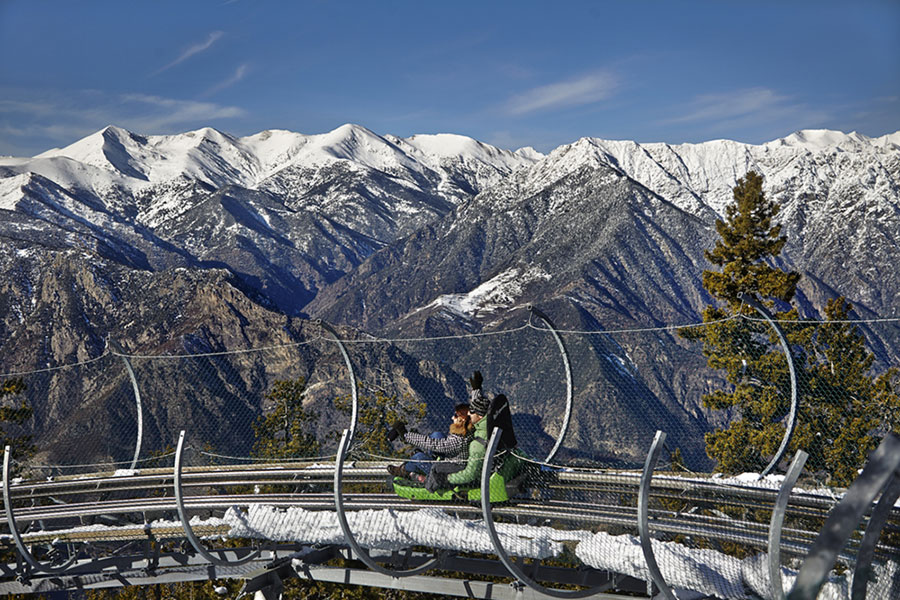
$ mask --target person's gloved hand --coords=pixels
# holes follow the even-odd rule
[[[472,389],[474,390],[481,389],[482,384],[483,380],[482,374],[478,371],[474,371],[473,376],[468,380]]]
[[[405,434],[407,430],[405,423],[401,421],[396,421],[391,430],[388,431],[387,436],[388,441],[392,442],[398,437]]]

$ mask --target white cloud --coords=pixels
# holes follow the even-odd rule
[[[610,97],[618,85],[617,79],[609,72],[596,72],[573,79],[537,87],[513,97],[508,103],[508,110],[515,115],[520,115],[533,112],[594,103]]]
[[[689,113],[668,120],[665,122],[678,123],[732,119],[748,115],[761,113],[785,106],[790,99],[785,96],[781,96],[772,90],[764,88],[751,88],[726,93],[701,95],[696,97],[688,109]]]
[[[46,150],[50,145],[63,146],[112,124],[135,132],[147,134],[172,133],[209,125],[216,120],[240,118],[246,114],[242,108],[205,101],[184,100],[143,94],[110,95],[91,90],[75,90],[53,98],[45,96],[39,98],[15,97],[0,100],[0,135],[3,139],[4,153],[31,154]]]
[[[748,88],[724,93],[699,95],[684,107],[682,115],[660,121],[661,124],[689,124],[694,128],[700,127],[706,133],[734,131],[740,129],[753,129],[759,132],[770,130],[774,133],[764,135],[783,135],[784,130],[795,130],[820,126],[833,120],[834,116],[831,112],[821,107],[813,107],[767,88]]]
[[[27,98],[0,100],[0,125],[4,126],[7,134],[22,137],[50,138],[56,140],[71,139],[71,135],[90,133],[103,126],[110,123],[111,106],[115,104],[115,99],[91,90],[78,90],[54,98],[43,96],[39,99]],[[7,92],[14,96],[16,92]]]
[[[214,31],[210,33],[205,41],[192,45],[184,51],[176,59],[154,72],[153,75],[157,75],[174,67],[191,57],[208,49],[219,39],[225,34],[221,31]]]
[[[0,99],[0,115],[5,114],[49,115],[54,113],[58,108],[52,103],[44,101],[28,101]]]
[[[230,106],[224,106],[213,103],[174,99],[142,94],[129,94],[121,97],[123,103],[143,105],[138,116],[125,117],[124,122],[135,124],[130,126],[137,130],[152,133],[182,124],[199,123],[205,124],[214,119],[241,117],[245,114],[242,108]]]
[[[245,63],[237,67],[237,68],[232,75],[209,89],[202,95],[206,96],[210,96],[215,94],[222,90],[235,84],[242,80],[246,75],[249,70],[249,65]]]

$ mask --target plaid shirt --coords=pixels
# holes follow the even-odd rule
[[[468,438],[460,435],[451,433],[445,438],[435,439],[420,433],[414,432],[408,432],[404,434],[404,440],[408,443],[424,451],[432,453],[443,458],[452,458],[455,460],[466,460],[468,457]]]

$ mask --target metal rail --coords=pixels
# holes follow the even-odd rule
[[[405,570],[394,570],[383,567],[371,558],[367,551],[359,544],[350,528],[344,509],[342,475],[343,466],[349,444],[352,438],[349,430],[344,430],[339,447],[334,478],[334,504],[339,524],[347,542],[361,561],[372,570],[383,575],[394,577],[406,577],[416,575],[433,568],[438,562],[438,556],[424,564],[414,568]]]
[[[195,487],[276,484],[300,486],[333,486],[333,467],[310,469],[292,463],[278,466],[262,465],[234,468],[224,466],[182,467],[182,484],[184,488]],[[10,482],[10,492],[13,500],[19,500],[87,494],[107,494],[120,491],[159,490],[171,489],[174,471],[169,468],[151,473],[143,471],[125,476],[94,477],[72,480]],[[687,502],[746,505],[752,508],[773,508],[779,490],[727,485],[657,474],[653,479],[652,487],[654,496],[677,498]],[[578,491],[593,494],[636,494],[641,474],[605,471],[589,472],[561,471],[555,474],[556,482],[548,485],[547,490]],[[812,494],[801,490],[793,490],[787,514],[810,517],[825,517],[838,501],[832,496]],[[385,462],[364,463],[354,460],[354,466],[343,466],[343,479],[355,483],[381,483],[385,481]],[[893,519],[900,522],[900,510],[893,510]]]
[[[14,581],[0,582],[0,594],[50,593],[56,591],[106,589],[135,585],[171,584],[177,582],[230,578],[239,578],[245,581],[242,591],[248,594],[265,589],[276,576],[280,579],[294,576],[312,581],[406,590],[466,598],[489,598],[493,600],[542,600],[546,597],[533,592],[491,581],[431,576],[416,576],[400,580],[362,569],[326,566],[320,563],[338,556],[348,558],[340,549],[328,547],[314,551],[293,545],[281,545],[276,549],[265,553],[254,562],[237,568],[218,568],[207,563],[200,556],[177,552],[160,555],[153,568],[147,568],[147,558],[142,555],[124,555],[111,558],[82,560],[74,566],[69,576],[36,578],[30,581]],[[482,559],[463,559],[454,557],[442,562],[441,569],[466,574],[504,577],[508,575],[498,562]],[[572,576],[570,570],[554,569],[562,583]],[[626,578],[616,578],[634,593],[638,589]],[[620,595],[603,594],[597,600],[622,600]],[[240,556],[244,549],[228,549],[229,555]]]
[[[551,462],[561,447],[569,427],[571,420],[573,405],[573,379],[568,352],[561,338],[554,325],[548,316],[533,306],[529,305],[529,310],[546,324],[558,346],[562,359],[566,377],[566,402],[562,425],[555,444],[548,454],[544,459],[544,462]]]
[[[143,417],[142,404],[140,390],[135,373],[127,356],[119,344],[113,340],[109,340],[108,345],[123,361],[133,389],[136,405],[136,420],[137,428],[135,445],[135,449],[130,469],[135,469],[138,462],[141,450],[143,433]]]
[[[661,595],[667,600],[676,600],[671,588],[667,584],[655,558],[649,528],[648,508],[650,488],[653,472],[665,442],[666,436],[665,432],[658,430],[655,435],[646,459],[641,481],[638,502],[638,516],[637,520],[641,545],[646,564],[653,582],[659,590]]]
[[[168,469],[117,477],[110,476],[8,484],[9,506],[51,498],[55,505],[21,506],[15,510],[20,520],[46,522],[41,532],[28,534],[26,543],[46,543],[55,539],[65,542],[108,542],[114,540],[181,539],[186,535],[175,527],[146,528],[143,521],[150,515],[177,515],[177,499],[171,497],[175,470]],[[310,470],[306,464],[197,467],[183,468],[181,487],[214,488],[220,493],[182,497],[184,510],[202,510],[220,514],[231,507],[257,503],[281,507],[301,507],[309,510],[334,511],[335,496],[326,490],[339,470],[342,484],[384,484],[384,463],[357,463],[353,465]],[[532,519],[541,522],[569,523],[578,528],[621,527],[634,531],[638,521],[634,502],[639,491],[639,474],[616,471],[563,471],[554,475],[559,492],[579,494],[578,498],[538,501],[520,497],[507,506],[490,506],[491,515],[513,520]],[[766,524],[716,513],[694,514],[683,511],[648,509],[648,515],[657,534],[702,536],[711,540],[726,540],[765,550],[770,539]],[[710,481],[679,478],[661,474],[653,478],[649,493],[658,498],[678,498],[688,506],[713,508],[726,504],[775,509],[777,490],[720,485]],[[387,493],[341,493],[340,502],[344,510],[384,509],[409,510],[438,507],[475,519],[485,508],[453,503],[412,502]],[[784,514],[805,517],[812,515],[822,520],[835,505],[835,499],[793,491]],[[780,545],[781,554],[803,557],[809,553],[818,532],[784,527]],[[68,534],[62,531],[95,516],[122,524],[105,532]],[[225,487],[258,485],[285,485],[289,491],[259,494],[227,493]],[[840,555],[844,562],[852,565],[860,542],[852,540]],[[883,541],[875,545],[874,555],[883,558],[897,554],[897,549]],[[887,507],[885,517],[890,528],[900,528],[900,509]],[[222,530],[198,525],[199,535],[222,534]],[[170,497],[146,497],[161,490],[168,491]]]
[[[851,600],[864,600],[871,572],[871,563],[874,556],[875,546],[882,529],[889,514],[900,496],[900,470],[896,470],[873,511],[866,529],[857,554],[856,563],[852,579]]]
[[[225,486],[267,484],[304,485],[333,485],[334,468],[308,468],[308,466],[287,463],[283,465],[252,465],[237,467],[220,466],[210,467],[182,467],[182,487]],[[173,468],[139,472],[124,476],[96,476],[48,481],[12,483],[11,494],[13,499],[32,499],[70,494],[107,493],[126,491],[171,489],[173,481]],[[671,494],[673,498],[687,501],[745,505],[769,509],[775,503],[778,492],[772,489],[724,485],[697,479],[656,475],[653,480],[654,495]],[[641,473],[604,471],[590,472],[561,472],[555,474],[557,481],[548,485],[547,489],[565,491],[571,490],[595,493],[636,493]],[[833,497],[793,491],[787,514],[824,518],[837,502]],[[353,467],[345,465],[343,471],[344,480],[352,479],[354,483],[376,483],[384,481],[385,462],[365,463],[355,461]]]
[[[495,428],[490,438],[482,468],[480,483],[481,505],[484,521],[493,546],[499,558],[508,571],[514,575],[518,580],[540,593],[553,598],[583,598],[596,595],[608,589],[608,584],[581,590],[561,590],[544,586],[527,575],[522,567],[514,561],[504,548],[493,520],[493,509],[490,497],[490,479],[493,472],[494,459],[503,429]]]
[[[662,533],[677,535],[704,535],[714,539],[722,538],[764,549],[768,537],[761,524],[713,517],[703,517],[693,521],[690,515],[668,511],[650,511],[657,530]],[[559,504],[518,503],[510,506],[492,507],[492,513],[510,518],[549,519],[580,523],[591,526],[614,526],[634,528],[636,521],[635,508],[610,505],[599,505],[592,508],[567,507]],[[176,513],[176,505],[172,497],[147,499],[46,507],[47,511],[41,512],[38,507],[22,515],[31,520],[56,520],[98,516],[165,512]],[[195,496],[186,499],[186,508],[193,510],[224,511],[234,506],[245,506],[256,503],[279,508],[295,507],[309,510],[328,511],[333,510],[333,496],[329,494],[294,495],[290,494],[266,494],[268,495]],[[408,511],[437,507],[476,517],[483,512],[478,508],[465,504],[419,502],[415,503],[387,494],[353,494],[353,498],[343,500],[344,509],[359,510],[389,509]],[[782,540],[784,552],[796,556],[805,556],[815,538],[815,532],[789,530]],[[30,536],[28,540],[68,539],[69,534],[48,529],[45,533]],[[90,542],[90,534],[77,533],[73,539]],[[145,527],[136,523],[123,528]],[[98,539],[103,539],[106,533],[98,532]],[[887,554],[888,549],[882,548],[881,555]],[[853,555],[847,554],[845,558],[849,560]]]
[[[808,457],[807,453],[799,450],[794,457],[780,489],[770,521],[769,534],[768,555],[771,596],[772,600],[783,600],[785,596],[782,583],[780,558],[781,542],[784,521],[791,492],[799,477]]]
[[[35,571],[54,575],[64,573],[78,557],[75,552],[66,563],[58,566],[43,564],[36,560],[25,544],[18,530],[13,511],[10,495],[10,474],[9,464],[11,456],[10,445],[5,446],[3,466],[3,495],[5,514],[8,526],[16,547],[23,560]]]
[[[769,463],[760,474],[760,479],[762,479],[774,470],[781,461],[787,451],[789,443],[795,430],[798,405],[798,386],[793,354],[783,331],[766,308],[750,294],[740,298],[759,313],[776,332],[784,352],[789,371],[791,386],[790,408],[785,427],[785,432],[780,445]]]
[[[182,429],[179,436],[175,458],[174,479],[175,502],[178,515],[181,521],[185,536],[196,551],[212,564],[221,567],[236,567],[256,559],[262,551],[261,547],[247,556],[235,561],[215,556],[209,552],[195,534],[186,513],[182,487],[181,472],[185,431]]]
[[[828,517],[807,557],[800,569],[793,587],[787,597],[791,600],[803,600],[816,597],[834,564],[841,549],[846,543],[875,498],[888,484],[900,466],[900,437],[889,433],[874,452],[860,475],[853,483],[846,494]]]
[[[324,329],[331,337],[338,347],[347,367],[350,383],[352,406],[351,418],[349,427],[351,444],[355,434],[359,412],[359,405],[357,383],[354,369],[347,350],[334,328],[323,320],[320,319],[315,322]]]
[[[80,482],[67,481],[10,484],[12,502],[43,497],[72,498],[68,504],[17,508],[20,517],[30,520],[69,516],[79,510],[102,515],[104,511],[153,510],[176,510],[172,497],[130,499],[94,498],[121,491],[148,492],[172,489],[173,471],[163,473],[110,478],[108,487],[99,479],[87,479]],[[621,525],[620,519],[631,519],[630,524],[634,525],[635,507],[609,505],[602,502],[602,496],[624,500],[637,496],[638,477],[601,473],[563,473],[556,475],[574,490],[599,497],[591,502],[545,500],[537,506],[528,500],[515,500],[514,508],[525,510],[538,510],[541,506],[596,520],[589,516],[594,512]],[[323,491],[334,482],[331,469],[315,470],[314,479],[299,478],[309,472],[301,468],[293,471],[263,468],[225,472],[212,471],[184,473],[183,487],[230,487],[235,485],[276,484],[310,486],[322,492],[304,490],[281,495],[280,501],[300,502],[305,498],[318,502],[331,496]],[[777,491],[672,481],[663,476],[653,478],[652,489],[653,496],[677,498],[689,505],[745,504],[752,508],[773,508]],[[669,511],[672,519],[691,526],[732,528],[758,532],[764,537],[766,532],[764,523]],[[835,499],[793,491],[787,510],[789,516],[824,518],[836,503]],[[343,481],[358,484],[383,483],[384,467],[344,467]],[[201,497],[231,505],[267,502],[276,499],[264,494],[223,494]],[[890,513],[888,527],[895,529],[900,525],[900,509],[893,508]],[[369,496],[379,503],[389,504],[396,496],[376,494]],[[343,500],[350,506],[365,495],[354,493]],[[184,498],[187,508],[196,508],[195,496]],[[804,540],[816,536],[814,532],[802,532]],[[419,506],[445,506],[439,503],[423,503]],[[653,511],[654,518],[664,515],[666,511]],[[399,500],[405,506],[417,507],[415,503]],[[135,480],[133,486],[123,485],[127,480]],[[460,511],[464,505],[457,505],[453,505]]]

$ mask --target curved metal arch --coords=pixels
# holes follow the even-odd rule
[[[642,551],[653,582],[660,591],[661,595],[668,600],[676,600],[675,596],[665,581],[654,555],[650,536],[648,519],[649,505],[648,507],[650,487],[653,471],[657,463],[666,439],[666,433],[661,430],[657,430],[649,452],[647,456],[641,478],[638,497],[638,527]]]
[[[809,456],[805,451],[799,450],[794,457],[779,491],[770,521],[768,548],[768,563],[770,579],[771,595],[772,600],[783,600],[785,596],[781,576],[780,553],[780,547],[783,524],[791,492]]]
[[[871,564],[874,554],[875,547],[881,532],[897,500],[900,496],[900,471],[895,471],[894,475],[883,492],[869,520],[859,547],[852,579],[851,592],[851,600],[864,600],[871,572]]]
[[[177,513],[182,523],[185,535],[195,551],[212,564],[222,567],[240,566],[258,558],[262,552],[262,548],[258,548],[243,558],[236,561],[231,561],[214,556],[204,546],[194,532],[187,517],[184,502],[182,486],[182,469],[183,447],[185,431],[181,430],[179,437],[175,456],[174,477],[174,487]]]
[[[555,444],[543,462],[551,462],[561,447],[571,421],[573,405],[573,380],[568,352],[563,342],[554,325],[548,316],[533,306],[529,305],[528,308],[532,313],[543,321],[547,325],[559,348],[562,357],[566,378],[566,406],[562,426]]]
[[[769,463],[761,472],[760,479],[762,479],[774,470],[777,465],[782,459],[795,430],[798,404],[797,379],[793,355],[784,333],[767,309],[752,296],[746,295],[740,299],[746,303],[760,314],[775,331],[781,343],[788,365],[791,383],[791,395],[790,408],[786,425],[786,430],[781,443],[775,454]]]
[[[502,432],[501,428],[495,428],[489,441],[482,467],[481,480],[481,497],[482,513],[489,537],[494,547],[495,552],[507,570],[520,581],[531,588],[543,594],[553,597],[567,599],[585,598],[605,591],[610,586],[604,585],[583,590],[560,590],[543,586],[528,576],[520,566],[516,564],[505,550],[500,539],[493,521],[492,509],[490,499],[490,478],[493,471],[493,463]]]
[[[355,433],[355,431],[358,419],[359,407],[357,384],[355,373],[346,348],[335,330],[327,323],[320,319],[315,322],[322,327],[328,333],[329,333],[338,346],[347,367],[350,381],[352,404],[351,420],[349,429],[350,433],[350,443]]]
[[[74,553],[66,563],[55,567],[42,564],[31,554],[18,531],[13,512],[10,491],[10,475],[9,464],[11,457],[10,445],[6,445],[4,453],[3,468],[3,497],[5,514],[10,533],[20,554],[25,561],[34,571],[46,573],[50,575],[59,575],[64,573],[76,562],[78,554]]]
[[[861,473],[851,485],[839,503],[830,512],[820,532],[809,551],[799,571],[793,587],[787,596],[788,600],[803,600],[816,597],[836,561],[838,554],[846,543],[877,495],[882,491],[900,466],[900,437],[889,433],[874,452]]]
[[[142,443],[143,426],[142,411],[142,403],[140,391],[135,373],[130,362],[119,344],[109,339],[108,343],[113,352],[120,357],[123,361],[133,387],[134,395],[136,403],[137,429],[135,448],[134,454],[130,469],[135,469],[139,459]]]
[[[350,529],[344,508],[342,494],[343,467],[351,438],[349,431],[344,429],[337,453],[334,480],[334,498],[336,511],[340,527],[349,545],[358,558],[367,566],[374,571],[390,577],[403,577],[415,575],[436,567],[440,561],[438,556],[413,569],[399,571],[385,568],[374,561],[368,553],[358,542]]]

